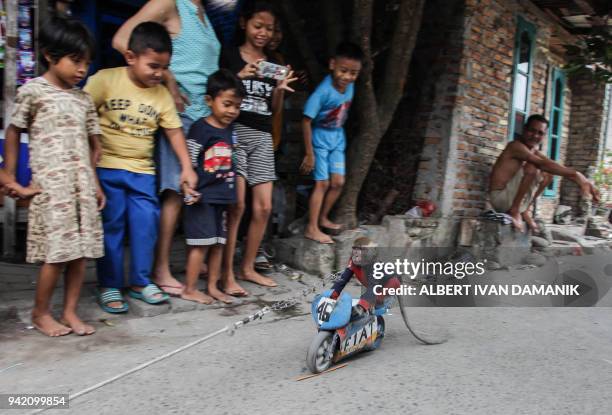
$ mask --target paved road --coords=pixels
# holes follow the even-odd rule
[[[304,306],[288,315],[275,315],[241,329],[232,338],[224,334],[86,395],[72,402],[70,410],[51,410],[44,414],[285,414],[358,413],[362,411],[384,414],[612,414],[612,312],[610,308],[561,309],[557,308],[509,308],[429,309],[417,310],[419,318],[447,324],[452,338],[446,343],[436,346],[420,346],[406,330],[397,309],[387,319],[388,330],[381,349],[349,360],[347,367],[307,380],[295,380],[308,372],[304,361],[307,348],[316,331]],[[115,326],[103,327],[94,337],[80,338],[73,336],[52,340],[31,332],[2,337],[0,348],[0,392],[51,392],[74,393],[181,346],[236,320],[256,307],[252,304],[233,309],[200,311],[121,321]]]

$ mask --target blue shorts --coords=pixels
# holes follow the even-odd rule
[[[172,190],[181,194],[180,178],[181,172],[181,168],[179,160],[174,152],[170,143],[162,130],[158,135],[156,150],[156,160],[157,174],[159,185],[159,192],[161,193],[166,190]],[[179,114],[181,119],[183,131],[186,139],[190,128],[194,121],[183,115]]]
[[[325,148],[315,147],[314,148],[315,165],[313,175],[314,180],[319,181],[329,180],[330,174],[334,174],[345,175],[345,160],[344,147],[340,147],[330,150]]]

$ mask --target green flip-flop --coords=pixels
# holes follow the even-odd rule
[[[167,293],[163,292],[156,284],[149,284],[145,286],[141,292],[136,291],[130,288],[128,291],[128,295],[133,298],[141,300],[149,304],[158,304],[163,302],[168,301],[169,297]],[[163,294],[158,298],[154,297],[158,294]]]

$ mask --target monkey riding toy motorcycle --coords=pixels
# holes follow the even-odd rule
[[[387,302],[374,309],[373,313],[356,314],[352,312],[354,303],[356,304],[358,300],[352,298],[350,294],[343,292],[336,301],[330,298],[332,290],[328,290],[314,298],[311,308],[311,314],[319,329],[318,333],[312,341],[307,353],[307,366],[312,373],[319,373],[328,369],[332,364],[362,351],[369,351],[377,349],[381,344],[385,331],[385,322],[383,316],[389,307]]]

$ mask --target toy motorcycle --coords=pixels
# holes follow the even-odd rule
[[[328,369],[334,363],[362,351],[376,350],[380,345],[384,336],[385,324],[383,317],[388,308],[387,303],[376,308],[372,314],[368,313],[360,317],[351,318],[352,306],[359,300],[353,300],[350,294],[343,292],[336,301],[330,298],[332,290],[327,290],[323,294],[317,295],[312,303],[311,312],[313,318],[318,327],[319,331],[312,341],[307,353],[307,366],[312,373],[319,373]]]

